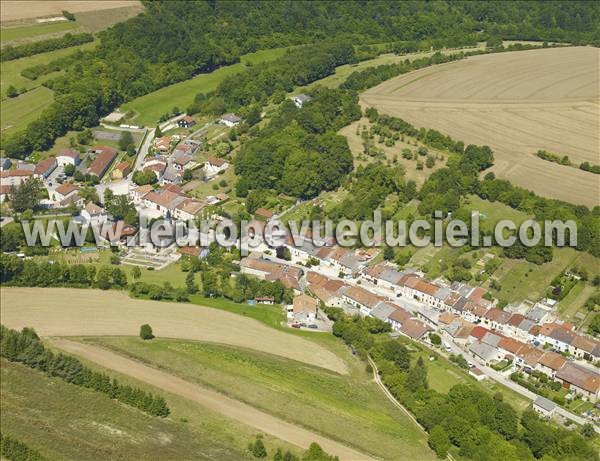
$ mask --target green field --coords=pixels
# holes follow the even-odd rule
[[[171,111],[176,105],[180,110],[185,111],[188,106],[193,103],[196,94],[214,91],[222,80],[247,68],[245,64],[255,64],[276,59],[284,53],[286,48],[271,49],[259,51],[245,55],[240,58],[241,62],[228,66],[222,67],[210,73],[201,74],[191,79],[171,85],[135,99],[123,105],[121,111],[126,112],[131,110],[138,114],[131,120],[139,125],[152,126],[156,125],[161,116]]]
[[[371,380],[371,376],[365,372],[363,364],[354,359],[346,352],[353,369],[350,376],[345,376],[269,354],[226,346],[196,342],[158,339],[146,343],[136,338],[112,337],[86,339],[100,345],[111,347],[120,353],[135,357],[190,381],[211,387],[223,393],[293,422],[319,432],[331,438],[345,442],[357,448],[388,459],[433,459],[426,445],[426,438],[402,412],[391,405]]]
[[[96,42],[90,42],[80,46],[67,48],[9,61],[5,61],[0,64],[0,95],[4,100],[7,87],[12,85],[19,89],[30,89],[39,86],[48,79],[58,75],[58,73],[53,73],[42,76],[35,80],[30,80],[20,75],[23,70],[27,68],[42,64],[46,64],[52,61],[66,56],[72,53],[78,49],[84,50],[88,50],[96,46]]]
[[[1,130],[3,134],[18,130],[27,126],[27,124],[37,119],[41,111],[53,101],[53,92],[45,87],[40,86],[17,97],[2,101],[0,108]]]
[[[39,452],[49,460],[60,459],[86,460],[101,459],[127,460],[134,459],[206,460],[219,459],[248,459],[245,454],[245,445],[254,436],[250,429],[231,422],[176,397],[169,397],[168,402],[172,412],[170,418],[153,417],[110,399],[106,395],[69,384],[60,379],[53,379],[38,371],[2,360],[1,365],[1,393],[2,407],[1,430],[3,434],[13,436]]]
[[[75,22],[67,21],[61,21],[63,22],[45,23],[25,26],[5,28],[0,28],[0,36],[3,47],[7,42],[24,39],[34,38],[42,36],[58,34],[59,35],[63,32],[72,32],[80,27]]]

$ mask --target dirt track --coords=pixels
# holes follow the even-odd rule
[[[434,128],[459,140],[492,147],[495,153],[495,164],[492,170],[499,176],[542,195],[591,206],[597,205],[600,186],[600,176],[577,169],[541,160],[534,155],[537,150],[542,149],[568,156],[577,166],[585,160],[593,164],[600,164],[600,50],[589,47],[545,49],[477,56],[460,61],[426,68],[391,79],[361,94],[361,104],[378,108],[381,112],[403,118],[418,127]]]
[[[317,442],[324,450],[345,460],[369,460],[373,458],[350,448],[338,442],[334,441],[270,415],[245,404],[223,395],[217,392],[183,380],[167,373],[114,353],[103,348],[62,339],[49,339],[51,344],[71,354],[77,355],[105,367],[147,383],[163,390],[183,397],[214,411],[305,449],[313,442]]]
[[[344,374],[348,372],[345,362],[332,352],[309,340],[271,328],[253,319],[212,308],[186,304],[138,300],[129,298],[124,292],[58,288],[3,288],[0,292],[0,319],[3,324],[11,328],[34,327],[41,336],[71,336],[138,335],[140,326],[145,323],[152,325],[155,336],[206,341],[248,348],[279,355]]]

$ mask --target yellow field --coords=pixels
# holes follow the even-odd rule
[[[373,106],[384,113],[400,117],[419,127],[434,128],[463,142],[490,146],[495,152],[495,163],[493,170],[497,176],[532,190],[541,195],[592,206],[598,204],[599,179],[597,175],[539,159],[534,154],[539,148],[567,156],[576,164],[587,161],[593,164],[600,163],[599,105],[600,91],[599,64],[600,50],[589,47],[569,47],[504,53],[471,57],[465,60],[426,68],[391,79],[361,94],[361,104],[365,107]]]
[[[141,3],[137,0],[97,0],[93,1],[85,0],[30,0],[26,1],[18,0],[3,0],[0,3],[0,13],[1,21],[5,22],[56,15],[59,16],[64,9],[72,13],[77,13],[102,10],[132,6],[136,6]]]
[[[26,326],[33,327],[43,336],[71,336],[138,335],[140,326],[146,323],[151,325],[156,336],[167,338],[175,338],[206,341],[248,348],[270,353],[329,369],[339,373],[347,374],[347,366],[341,358],[318,344],[303,338],[272,329],[255,320],[215,309],[189,304],[135,300],[123,293],[112,291],[54,288],[3,288],[0,293],[0,321],[7,327],[18,329]]]

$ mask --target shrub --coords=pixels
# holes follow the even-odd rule
[[[145,324],[140,327],[140,338],[144,340],[150,340],[154,338],[153,332],[151,326],[147,324]]]

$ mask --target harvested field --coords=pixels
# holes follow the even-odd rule
[[[3,0],[0,4],[0,14],[3,23],[7,22],[55,15],[59,16],[64,9],[72,13],[79,13],[91,11],[95,11],[132,6],[137,6],[141,3],[137,0],[97,0],[93,1],[85,0],[30,0],[26,1],[18,0]]]
[[[599,50],[591,47],[569,47],[504,53],[471,57],[465,60],[426,68],[391,79],[365,92],[361,97],[361,104],[365,107],[373,106],[384,113],[400,117],[419,127],[434,128],[464,142],[490,146],[495,152],[495,164],[492,170],[498,176],[542,195],[589,206],[597,205],[600,179],[597,175],[539,159],[534,154],[539,148],[567,156],[576,164],[586,161],[598,165],[600,156],[599,110],[600,106]]]
[[[138,335],[140,325],[147,323],[151,325],[155,335],[160,337],[199,340],[249,348],[278,355],[332,370],[339,373],[347,373],[347,367],[342,359],[323,347],[306,339],[269,328],[258,321],[215,309],[194,305],[131,299],[126,294],[113,291],[54,288],[3,288],[1,292],[0,313],[1,323],[11,328],[34,327],[41,336],[71,336]]]

